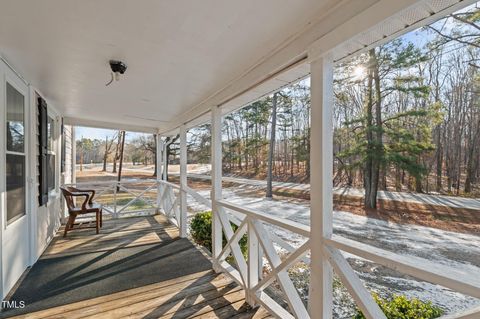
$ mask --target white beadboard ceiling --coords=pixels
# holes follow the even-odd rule
[[[317,25],[324,29],[321,34],[333,34],[340,23],[331,17],[336,14],[344,18],[370,10],[375,10],[375,4],[389,0],[346,0],[342,1],[328,0],[181,0],[173,1],[151,0],[44,0],[40,1],[20,0],[1,0],[0,5],[0,54],[29,82],[66,117],[77,119],[79,123],[111,123],[110,127],[121,126],[151,130],[169,127],[185,117],[191,109],[207,100],[290,42]],[[364,30],[338,47],[335,58],[339,59],[360,50],[380,40],[405,30],[405,25],[412,25],[459,2],[455,0],[430,0],[426,1],[398,0],[406,3],[406,8],[389,20],[380,21],[374,27]],[[226,110],[232,110],[308,74],[308,65],[299,65],[258,84],[248,92],[236,96],[225,103]],[[108,63],[109,59],[119,59],[127,63],[128,70],[121,80],[105,87],[110,78],[110,69]],[[473,1],[464,0],[465,5]]]
[[[9,63],[32,84],[67,117],[151,127],[160,127],[202,100],[219,90],[227,83],[237,77],[291,36],[303,28],[317,15],[331,6],[336,0],[174,0],[44,0],[40,1],[22,0],[1,0],[0,5],[0,52]],[[108,63],[109,59],[119,59],[126,62],[128,69],[121,81],[104,86],[110,79],[110,69]]]

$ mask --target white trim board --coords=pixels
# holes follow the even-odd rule
[[[64,117],[64,124],[67,125],[89,127],[106,129],[121,130],[144,133],[150,133],[154,134],[158,132],[156,127],[139,126],[122,123],[107,122],[76,118],[68,117]]]

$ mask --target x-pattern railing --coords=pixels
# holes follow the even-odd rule
[[[366,318],[386,318],[358,276],[343,255],[342,251],[358,256],[392,269],[432,283],[435,283],[467,295],[480,298],[480,277],[473,274],[466,274],[454,269],[434,264],[422,258],[411,256],[403,256],[375,247],[335,235],[330,238],[325,238],[319,244],[310,241],[310,227],[293,221],[277,217],[247,208],[232,204],[225,200],[217,200],[215,206],[217,210],[212,212],[219,218],[223,230],[215,236],[225,236],[226,242],[217,256],[212,256],[215,269],[220,270],[231,276],[235,281],[245,289],[247,300],[253,306],[260,304],[279,318],[310,318],[309,311],[289,275],[288,269],[300,261],[309,265],[311,248],[321,246],[323,256],[330,264]],[[133,212],[127,208],[140,201],[153,207],[141,211],[153,209],[166,215],[179,228],[182,220],[181,215],[186,213],[186,207],[180,208],[181,196],[189,195],[198,202],[211,208],[212,202],[187,186],[182,187],[162,180],[131,180],[122,182],[79,183],[77,187],[96,186],[98,199],[107,196],[114,201],[104,206],[104,210],[116,217],[127,212]],[[275,233],[276,228],[293,233],[306,239],[299,247],[295,247]],[[445,316],[444,319],[468,319],[480,317],[480,307],[459,314]],[[278,296],[270,296],[267,289],[274,284],[283,292],[283,300],[279,300]],[[245,256],[240,246],[240,241],[246,234],[248,241],[248,248]],[[121,205],[117,204],[121,194],[132,196],[128,202]],[[264,273],[264,266],[269,266],[269,271]],[[155,194],[156,201],[150,197]],[[320,302],[314,299],[308,302]]]
[[[224,199],[216,202],[220,208],[216,213],[219,215],[227,243],[215,260],[218,265],[241,285],[247,292],[247,300],[252,304],[260,304],[279,318],[310,318],[308,311],[288,274],[288,268],[300,261],[310,264],[309,252],[313,245],[320,245],[325,259],[329,262],[366,318],[386,318],[384,314],[351,266],[341,251],[350,253],[398,271],[432,283],[436,283],[464,294],[480,298],[480,278],[474,274],[466,274],[450,268],[439,266],[419,257],[403,256],[378,248],[335,235],[330,238],[325,238],[322,243],[311,243],[310,238],[310,227],[288,220],[232,204]],[[305,237],[305,242],[296,248],[265,227],[271,225]],[[276,300],[268,295],[264,290],[274,282],[278,283],[288,306],[288,311]],[[480,307],[460,314],[445,316],[445,318],[480,318]],[[248,237],[248,251],[247,258],[240,252],[239,241],[246,233]],[[261,270],[263,257],[267,260],[271,269],[264,277]],[[234,266],[225,260],[229,253],[234,257]],[[278,254],[281,249],[289,251],[287,255]],[[232,223],[239,226],[233,231]],[[320,302],[314,299],[308,302]],[[239,213],[244,217],[238,218]]]
[[[275,217],[231,204],[224,200],[218,201],[220,208],[219,215],[224,233],[227,241],[216,261],[219,265],[230,273],[246,290],[248,301],[253,304],[261,304],[271,312],[282,318],[309,318],[308,312],[288,273],[288,268],[301,260],[308,260],[307,255],[310,249],[309,232],[308,227],[294,222]],[[295,248],[266,228],[265,224],[269,224],[287,230],[292,231],[308,239],[300,247]],[[283,293],[285,301],[292,314],[282,306],[280,301],[275,300],[266,293],[265,289],[274,283],[275,281]],[[246,259],[242,253],[238,241],[247,233],[248,243],[248,250]],[[231,266],[225,259],[230,252],[233,256],[236,268]],[[264,277],[263,270],[263,261],[264,257],[271,269]],[[286,255],[282,254],[275,247],[274,243],[289,251]],[[240,218],[240,223],[234,233],[232,225],[237,223]],[[233,212],[244,216],[234,218]]]

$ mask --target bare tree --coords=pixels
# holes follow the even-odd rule
[[[120,141],[119,160],[119,165],[118,176],[117,180],[120,182],[121,180],[124,155],[125,138],[126,132],[124,131],[120,131]]]
[[[103,167],[102,171],[106,172],[107,168],[107,164],[108,156],[112,153],[113,149],[112,149],[114,142],[115,138],[116,140],[116,135],[112,136],[111,140],[109,142],[109,138],[108,136],[109,135],[105,136],[105,148],[103,158]]]
[[[276,139],[275,132],[276,134],[276,121],[277,105],[278,93],[274,93],[272,100],[271,121],[271,126],[268,157],[267,177],[267,181],[266,198],[272,198],[272,178],[274,151]]]

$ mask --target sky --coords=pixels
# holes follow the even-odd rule
[[[116,134],[117,130],[103,129],[87,127],[77,126],[75,128],[75,136],[76,140],[81,140],[82,138],[97,139],[104,140],[107,136],[110,138]],[[128,132],[127,130],[126,137],[127,142],[138,137],[146,134],[147,133]]]

